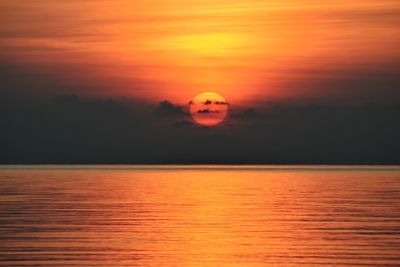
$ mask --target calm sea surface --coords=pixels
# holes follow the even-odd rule
[[[0,266],[236,266],[400,266],[400,167],[331,167],[211,166],[190,167],[174,166],[165,167],[159,166],[0,166]]]

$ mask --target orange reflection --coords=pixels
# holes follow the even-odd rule
[[[4,231],[2,246],[3,254],[2,263],[6,265],[115,266],[285,266],[397,265],[398,261],[398,226],[400,195],[399,167],[393,167],[249,166],[42,166],[4,167],[0,170],[0,189],[4,190],[0,197],[0,204]]]

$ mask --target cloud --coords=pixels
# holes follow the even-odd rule
[[[28,103],[24,102],[1,106],[0,119],[1,126],[0,137],[0,163],[257,163],[314,164],[318,163],[353,164],[375,164],[400,163],[400,145],[398,141],[400,134],[400,126],[398,122],[400,115],[400,104],[392,105],[369,104],[360,106],[336,106],[332,105],[277,102],[255,108],[249,108],[242,110],[232,110],[232,114],[228,122],[217,127],[203,127],[195,125],[187,114],[182,111],[179,106],[169,101],[163,101],[157,104],[148,103],[144,105],[136,101],[129,101],[122,99],[84,99],[74,95],[61,95],[51,100],[35,100]],[[153,110],[160,110],[169,116],[160,116]]]
[[[223,101],[213,101],[208,99],[204,102],[202,103],[205,105],[213,105],[211,104],[220,105],[227,105],[227,103]]]
[[[196,125],[191,121],[189,120],[179,120],[181,121],[177,121],[173,124],[175,127],[182,128],[192,127]]]
[[[258,115],[257,111],[255,109],[251,108],[247,108],[243,110],[241,110],[235,114],[233,116],[237,118],[246,120],[251,119],[253,119],[257,117]]]
[[[176,116],[184,114],[184,112],[181,106],[175,105],[172,103],[166,100],[165,100],[161,102],[160,101],[159,105],[156,110],[156,113],[161,116]]]
[[[197,111],[197,113],[204,114],[215,113],[219,113],[219,111],[217,110],[211,110],[207,108],[208,109],[201,109]]]

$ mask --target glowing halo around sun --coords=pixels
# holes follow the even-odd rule
[[[228,114],[228,104],[224,98],[220,95],[214,92],[203,92],[191,100],[189,104],[190,113],[194,121],[198,124],[205,126],[214,126],[219,124],[225,120]]]

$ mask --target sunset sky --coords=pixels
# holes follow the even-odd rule
[[[74,94],[93,97],[118,97],[123,96],[157,102],[166,99],[183,105],[199,93],[206,91],[215,91],[236,105],[268,101],[278,99],[334,99],[341,101],[393,100],[399,89],[392,82],[399,73],[400,49],[400,2],[396,0],[315,1],[299,0],[295,1],[227,0],[118,0],[114,1],[96,0],[77,1],[29,0],[10,1],[0,0],[0,59],[3,67],[12,72],[2,89],[14,93],[32,95]],[[25,75],[25,80],[34,79],[34,84],[20,80]]]
[[[246,163],[400,163],[400,123],[400,2],[396,0],[269,0],[84,0],[55,1],[51,0],[0,0],[0,122],[0,163]],[[193,104],[201,92],[217,93],[220,97],[212,99],[200,98],[211,105]],[[220,98],[227,101],[222,105],[218,104]]]

